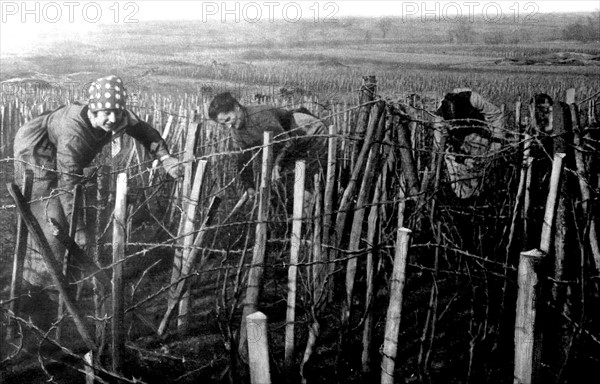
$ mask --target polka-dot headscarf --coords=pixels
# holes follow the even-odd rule
[[[125,108],[127,97],[127,92],[120,77],[112,75],[106,77],[100,78],[92,83],[88,91],[88,101],[89,109],[93,112],[111,109],[124,110]]]

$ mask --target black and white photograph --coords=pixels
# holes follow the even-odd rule
[[[511,0],[481,1],[328,0],[266,1],[124,0],[66,1],[0,0],[0,384],[365,384],[597,384],[600,364],[600,1]]]

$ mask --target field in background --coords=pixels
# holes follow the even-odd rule
[[[472,87],[498,104],[513,101],[519,95],[526,99],[538,91],[562,98],[565,89],[575,87],[578,95],[585,96],[600,88],[600,62],[595,65],[547,65],[543,59],[534,65],[518,65],[505,59],[533,58],[563,52],[593,55],[600,55],[598,44],[558,40],[567,25],[585,17],[569,15],[537,15],[535,22],[515,22],[509,19],[495,24],[477,20],[470,26],[469,43],[456,43],[456,23],[388,20],[385,28],[383,19],[340,19],[338,23],[296,22],[228,23],[195,21],[99,25],[92,30],[74,35],[49,34],[40,38],[35,47],[24,46],[12,51],[1,50],[0,81],[17,77],[45,80],[60,87],[81,89],[96,77],[110,73],[122,75],[132,92],[167,94],[201,93],[210,95],[225,89],[244,95],[283,93],[317,94],[321,100],[345,98],[355,95],[362,75],[377,75],[381,94],[392,97],[405,94],[429,92],[441,95],[455,87]]]

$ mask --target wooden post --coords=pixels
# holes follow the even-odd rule
[[[306,165],[304,160],[298,160],[295,164],[294,192],[292,234],[290,256],[290,265],[288,269],[288,285],[287,306],[285,336],[285,350],[284,363],[287,370],[291,369],[293,359],[295,338],[294,337],[295,315],[297,267],[299,260],[301,241],[302,222],[304,203],[304,194]]]
[[[68,290],[66,281],[48,243],[38,222],[31,212],[18,187],[13,184],[7,184],[8,190],[16,205],[18,211],[26,225],[29,233],[33,239],[39,245],[41,255],[51,276],[53,283],[64,298],[64,302],[67,309],[73,318],[76,328],[89,349],[94,351],[98,348],[90,336],[84,324],[83,319]]]
[[[559,195],[560,180],[563,168],[563,160],[566,154],[562,153],[559,153],[554,155],[548,195],[547,198],[541,237],[540,244],[540,250],[545,253],[549,253],[552,242],[552,237],[554,221]]]
[[[121,372],[122,368],[126,334],[125,335],[124,312],[123,281],[123,260],[125,255],[127,208],[127,173],[120,173],[117,178],[116,185],[116,191],[113,227],[113,265],[112,316],[112,364],[114,372]]]
[[[84,360],[85,364],[84,368],[85,376],[85,384],[94,384],[95,382],[94,361],[94,355],[92,351],[90,351],[84,355]]]
[[[362,353],[361,360],[363,373],[367,373],[371,372],[371,357],[370,350],[372,338],[373,322],[373,301],[374,291],[373,287],[374,281],[374,251],[372,250],[376,242],[376,235],[378,226],[379,214],[379,205],[382,188],[382,175],[380,175],[377,181],[374,195],[368,218],[367,245],[370,249],[367,254],[366,271],[365,315],[362,343]]]
[[[183,234],[183,246],[181,264],[190,264],[187,260],[191,251],[190,247],[194,244],[194,226],[196,215],[197,207],[200,197],[202,187],[206,173],[207,160],[199,160],[197,167],[193,186],[189,196],[186,209],[184,212],[186,218],[181,235]],[[184,292],[179,305],[178,330],[181,333],[185,333],[189,325],[189,311],[188,309],[190,301],[189,291],[184,288]],[[185,287],[189,287],[190,283],[182,282]]]
[[[324,292],[326,265],[323,258],[324,253],[322,249],[323,245],[322,241],[323,235],[323,206],[321,186],[321,179],[319,174],[315,174],[313,178],[314,180],[314,195],[315,201],[313,223],[312,252],[310,261],[315,264],[309,269],[310,279],[309,287],[313,296],[313,304],[318,309],[318,303],[324,299],[321,296]]]
[[[268,342],[267,317],[261,312],[256,312],[246,316],[245,324],[247,337],[247,344],[249,360],[250,375],[252,384],[271,384]]]
[[[73,205],[71,219],[68,232],[69,237],[74,239],[77,231],[79,214],[82,208],[83,202],[83,187],[81,184],[77,184],[73,190]],[[72,256],[68,248],[65,252],[63,259],[63,267],[62,272],[68,283],[71,272],[70,264]],[[64,302],[61,295],[59,298],[57,318],[60,319],[64,316]],[[65,322],[61,322],[57,325],[56,332],[56,340],[60,342],[62,335],[62,329]]]
[[[399,228],[397,234],[397,242],[393,270],[391,278],[390,299],[386,317],[385,334],[383,350],[381,380],[381,384],[394,384],[394,372],[402,307],[403,297],[403,290],[405,282],[405,272],[411,231],[406,228]]]
[[[11,285],[10,290],[10,300],[9,309],[16,317],[20,312],[19,306],[23,274],[24,261],[26,256],[28,233],[27,226],[21,215],[18,215],[17,222],[17,240],[15,245]],[[31,198],[31,194],[33,179],[33,171],[27,170],[23,176],[23,194],[24,202],[28,204]],[[12,340],[15,335],[15,325],[13,321],[9,321],[6,336],[8,340]]]
[[[96,209],[94,227],[91,238],[93,260],[97,266],[102,267],[108,260],[104,256],[104,251],[100,237],[106,224],[108,211],[107,206],[107,202],[110,194],[111,178],[111,167],[104,165],[97,168],[96,181],[97,189],[95,203]],[[112,286],[102,286],[96,276],[93,280],[94,312],[97,319],[105,318],[108,314],[107,304],[105,298],[109,293],[105,290],[110,290]],[[96,339],[101,349],[105,346],[108,322],[103,320],[97,320],[95,329]]]
[[[336,139],[337,129],[333,124],[329,126],[327,171],[325,188],[323,200],[323,237],[322,235],[323,244],[329,245],[332,227],[333,217],[333,196],[335,188],[336,174],[337,138]],[[330,264],[324,265],[322,269],[324,273],[330,273],[334,270],[335,265],[332,261],[331,253],[328,247],[323,250],[325,256],[325,260]],[[329,301],[330,298],[329,293],[325,294],[326,286],[322,285],[321,292],[318,296],[321,300],[315,303],[316,307],[320,306],[321,302]],[[330,281],[328,285],[331,293],[333,289],[333,284],[330,279]],[[325,279],[323,279],[323,284],[325,283]]]
[[[539,367],[539,360],[541,352],[541,343],[538,343],[538,338],[535,326],[536,322],[536,311],[537,295],[539,294],[538,277],[534,269],[535,265],[541,260],[545,253],[540,250],[536,249],[530,251],[521,253],[518,269],[518,294],[516,310],[515,335],[514,384],[530,384],[536,382],[537,374]]]
[[[264,132],[264,139],[259,200],[258,214],[255,237],[255,243],[253,251],[252,264],[248,276],[248,280],[245,298],[243,304],[243,309],[242,320],[240,330],[240,342],[238,350],[242,358],[247,360],[248,347],[246,341],[246,316],[252,313],[256,312],[264,267],[263,267],[266,252],[267,234],[267,224],[270,201],[270,196],[272,165],[273,154],[271,145],[273,138],[273,132]]]

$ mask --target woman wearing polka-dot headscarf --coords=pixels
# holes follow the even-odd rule
[[[166,172],[175,179],[181,175],[181,169],[177,160],[170,156],[165,142],[157,131],[126,108],[127,92],[122,80],[116,76],[107,76],[96,80],[88,89],[88,104],[73,104],[62,106],[51,112],[33,119],[21,127],[17,132],[14,143],[15,169],[15,182],[21,184],[24,172],[31,169],[34,173],[31,210],[39,222],[56,258],[60,262],[65,251],[61,243],[53,236],[51,228],[47,223],[50,218],[66,228],[72,212],[72,191],[75,185],[82,180],[83,169],[89,165],[106,144],[110,143],[114,133],[123,133],[129,135],[143,144],[153,157],[160,160]],[[51,280],[42,258],[36,250],[38,244],[30,244],[30,251],[25,262],[24,279],[35,287],[45,287],[51,284]],[[79,230],[80,243],[85,243],[84,229],[86,223],[81,223]],[[39,201],[39,199],[50,196],[55,197]]]

